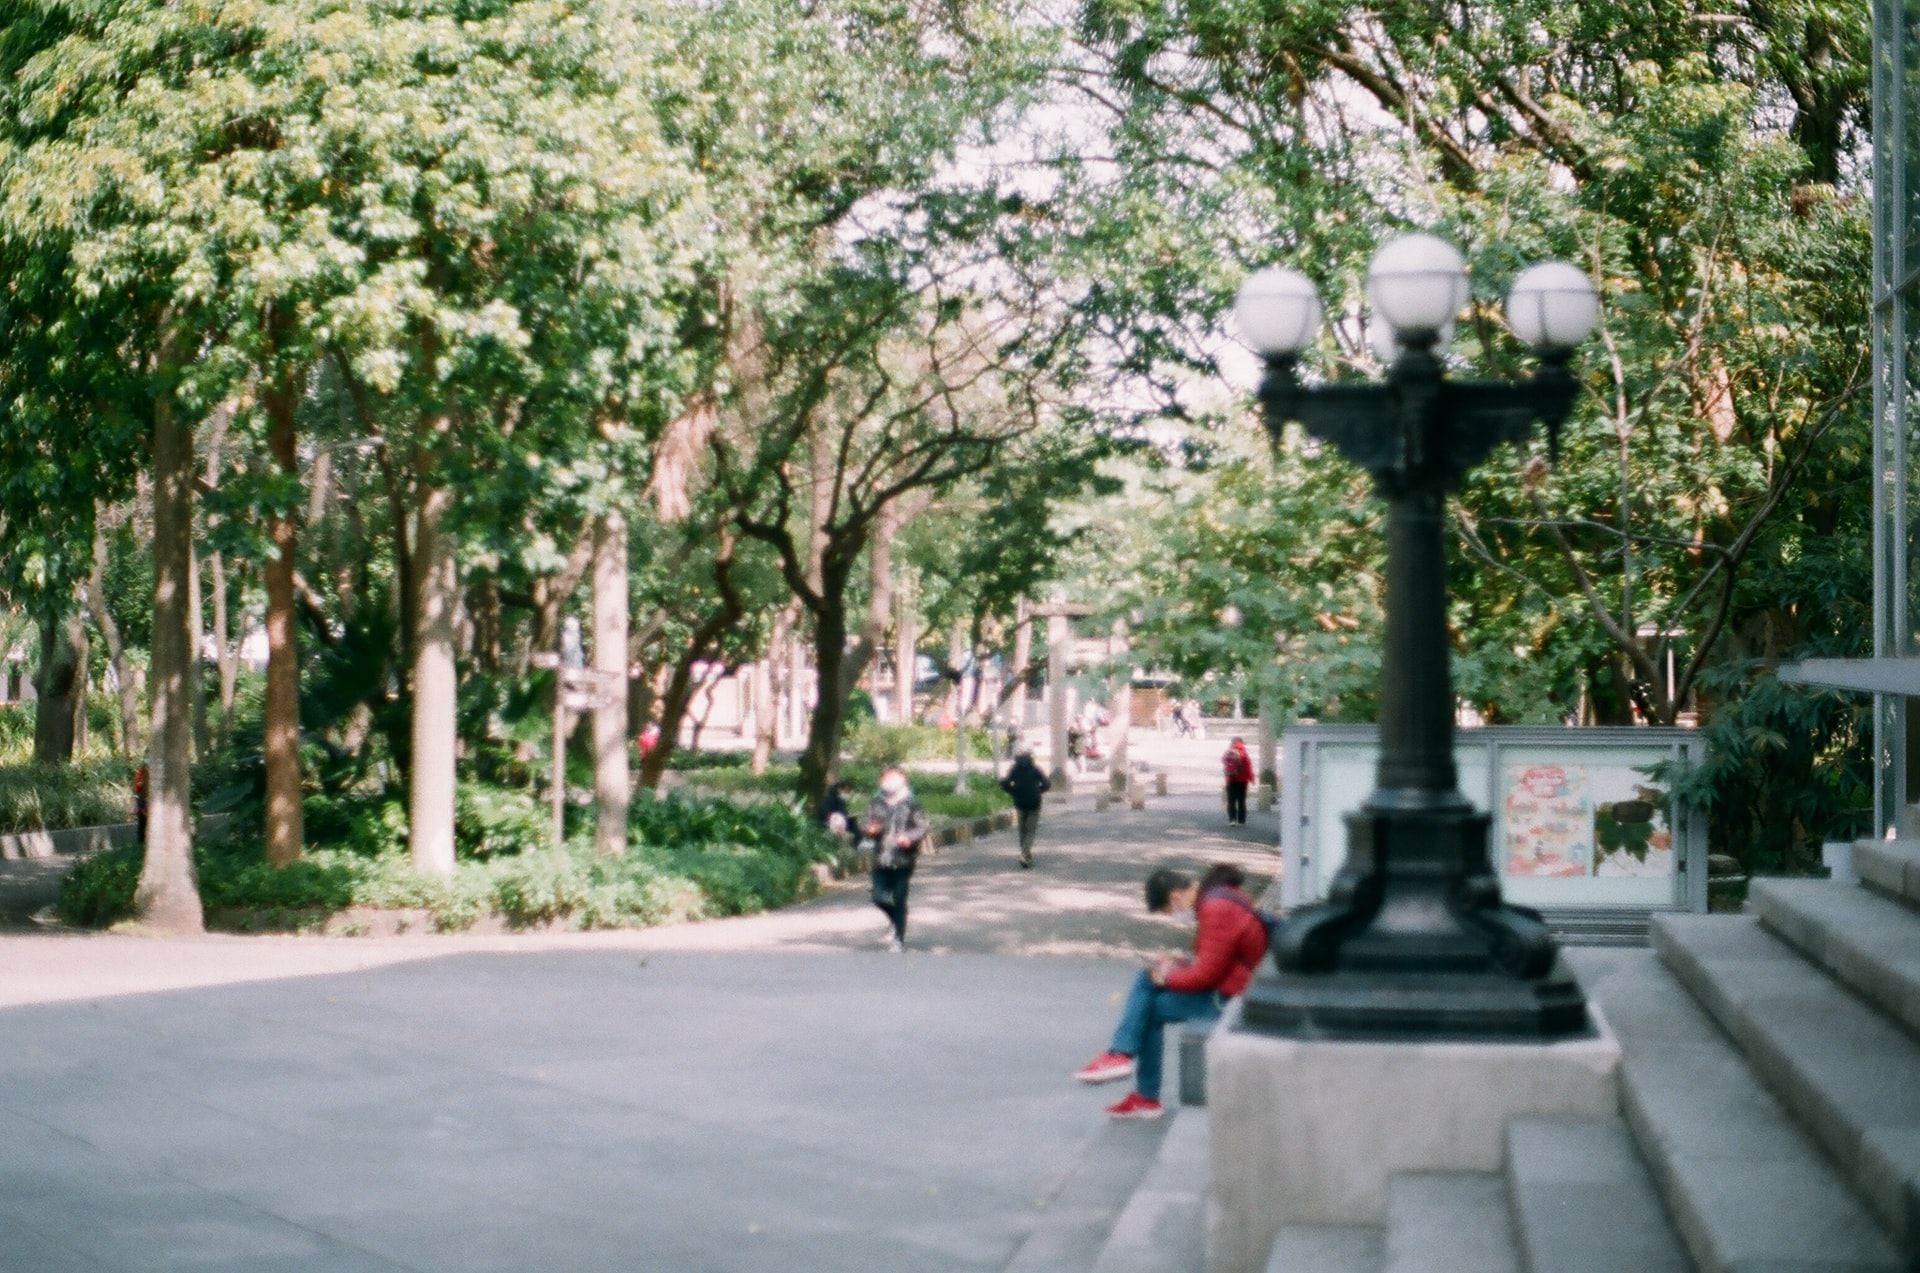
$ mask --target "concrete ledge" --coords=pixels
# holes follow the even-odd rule
[[[1259,1273],[1282,1225],[1380,1225],[1386,1221],[1389,1178],[1402,1172],[1494,1172],[1504,1163],[1506,1127],[1516,1117],[1543,1115],[1607,1118],[1618,1115],[1620,1048],[1598,1010],[1595,1037],[1552,1043],[1402,1043],[1306,1042],[1246,1032],[1240,1028],[1241,1003],[1235,1001],[1207,1044],[1214,1200],[1208,1273]]]
[[[0,860],[15,860],[49,858],[56,856],[89,853],[136,842],[137,824],[133,822],[122,823],[51,831],[40,830],[0,835]]]

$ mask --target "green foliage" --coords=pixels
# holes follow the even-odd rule
[[[956,794],[952,789],[952,776],[934,771],[910,772],[914,794],[933,819],[973,819],[1011,808],[1010,799],[984,772],[975,774],[967,792]],[[701,774],[697,782],[707,790],[729,793],[755,793],[774,801],[792,801],[800,780],[800,770],[794,765],[772,765],[760,776],[739,769]],[[842,765],[839,777],[850,785],[849,803],[858,808],[877,788],[878,775],[884,764],[854,762]],[[952,736],[943,732],[950,750]]]
[[[849,730],[842,752],[862,771],[917,761],[951,760],[955,744],[952,729],[919,722],[907,724],[883,723],[870,719],[861,719]],[[967,744],[970,756],[977,758],[988,755],[991,750],[990,732],[985,728],[976,726],[967,728]]]
[[[545,846],[545,826],[535,802],[515,791],[462,789],[457,872],[446,880],[415,870],[406,853],[405,803],[390,798],[313,795],[307,801],[307,832],[327,844],[280,868],[261,860],[257,827],[238,823],[227,833],[196,844],[195,859],[203,900],[214,921],[266,927],[313,927],[349,907],[426,910],[441,929],[462,929],[492,914],[514,927],[556,925],[573,928],[638,927],[689,919],[750,913],[789,903],[813,886],[813,864],[830,860],[837,846],[810,821],[785,805],[684,799],[642,800],[635,807],[628,853],[617,857],[600,857],[579,837],[558,854]],[[129,847],[94,856],[76,865],[64,886],[58,912],[69,923],[97,928],[130,915],[141,852]]]
[[[0,834],[38,830],[52,830],[129,822],[134,819],[133,762],[118,757],[61,765],[0,765]]]

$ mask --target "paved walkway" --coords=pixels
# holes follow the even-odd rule
[[[776,915],[645,932],[509,938],[326,939],[213,937],[184,941],[11,932],[0,945],[0,1271],[117,1270],[1001,1270],[1099,1132],[1105,1092],[1072,1085],[1066,1073],[1104,1042],[1128,969],[1113,960],[1185,943],[1182,927],[1143,916],[1138,883],[1150,864],[1231,859],[1270,868],[1271,817],[1229,832],[1211,793],[1160,799],[1146,812],[1048,812],[1035,871],[1019,871],[1010,835],[948,850],[918,873],[908,955],[881,952],[882,920],[856,884]]]

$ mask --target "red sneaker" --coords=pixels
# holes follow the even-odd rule
[[[1136,1092],[1130,1092],[1125,1098],[1111,1106],[1106,1111],[1109,1116],[1118,1119],[1138,1119],[1147,1120],[1160,1118],[1165,1111],[1159,1101],[1146,1098]]]
[[[1099,1055],[1075,1072],[1074,1078],[1084,1083],[1095,1084],[1129,1078],[1134,1072],[1133,1058],[1121,1053],[1108,1051]]]

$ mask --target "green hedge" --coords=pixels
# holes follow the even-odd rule
[[[947,761],[954,757],[954,739],[953,730],[929,724],[890,724],[862,719],[847,731],[843,752],[857,766],[877,768],[917,761]],[[991,745],[988,731],[975,727],[968,729],[969,756],[976,760],[988,757]]]
[[[561,853],[542,846],[532,801],[518,792],[464,788],[456,825],[458,859],[453,877],[444,880],[415,870],[406,852],[404,808],[390,798],[307,800],[309,835],[329,841],[282,869],[262,861],[257,827],[243,828],[195,847],[202,901],[211,913],[234,912],[245,921],[282,919],[288,926],[313,927],[347,907],[408,908],[428,910],[441,930],[462,930],[492,912],[516,926],[555,924],[578,929],[650,926],[678,920],[756,912],[793,901],[814,887],[813,863],[831,860],[838,846],[792,808],[768,803],[739,804],[672,797],[635,803],[627,854],[606,858],[593,852],[583,822]],[[141,859],[137,847],[106,852],[75,865],[63,889],[58,911],[66,923],[105,926],[129,916]]]
[[[956,795],[952,789],[953,778],[950,773],[926,772],[910,774],[914,794],[932,818],[967,819],[985,816],[1010,807],[1010,800],[994,781],[985,761],[969,774],[969,791]],[[754,792],[791,799],[799,784],[799,769],[795,764],[771,765],[765,774],[754,775],[744,769],[704,773],[695,780],[706,790],[741,793]],[[857,809],[876,788],[881,765],[852,763],[842,766],[841,777],[850,784],[851,802]]]
[[[60,765],[0,765],[0,834],[128,822],[134,818],[133,763],[119,757]]]

